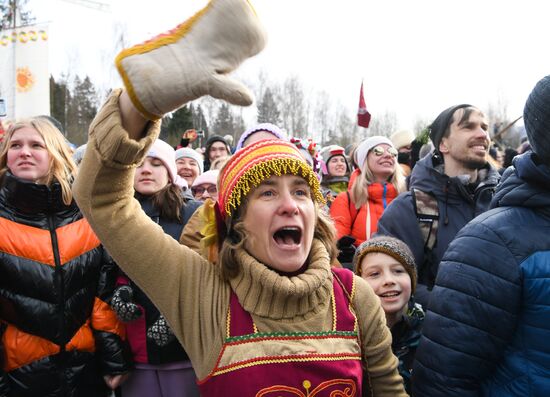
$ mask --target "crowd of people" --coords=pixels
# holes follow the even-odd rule
[[[444,109],[428,127],[430,142],[423,145],[410,131],[396,131],[391,137],[369,136],[348,149],[334,144],[321,147],[311,140],[295,138],[272,123],[257,124],[243,132],[234,148],[222,135],[210,135],[203,150],[195,150],[191,144],[175,149],[159,138],[161,116],[204,94],[241,106],[252,101],[247,89],[226,75],[265,46],[265,33],[247,0],[213,0],[206,8],[173,31],[120,53],[116,60],[125,88],[113,90],[91,125],[88,143],[72,153],[54,119],[39,115],[10,125],[0,148],[0,397],[120,396],[125,397],[224,396],[407,396],[550,396],[550,148],[550,75],[538,81],[525,103],[524,119],[528,142],[499,156],[491,142],[486,115],[474,105],[461,104]],[[161,64],[164,74],[150,73]]]

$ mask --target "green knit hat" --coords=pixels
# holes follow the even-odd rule
[[[388,236],[377,236],[362,243],[357,249],[353,259],[354,274],[361,275],[360,265],[363,258],[370,253],[383,253],[392,257],[402,265],[408,273],[411,279],[411,292],[414,294],[416,287],[417,279],[416,266],[413,254],[407,245],[402,241],[396,238]]]

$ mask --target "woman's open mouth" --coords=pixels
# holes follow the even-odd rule
[[[302,237],[302,230],[298,227],[289,226],[287,227],[283,227],[279,229],[273,234],[273,238],[277,245],[283,247],[293,247],[300,244]]]

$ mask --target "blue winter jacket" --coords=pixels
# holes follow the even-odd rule
[[[472,195],[458,177],[450,177],[443,173],[443,166],[434,167],[434,160],[432,156],[428,155],[416,163],[412,171],[410,181],[410,189],[415,188],[432,195],[437,199],[439,212],[439,225],[436,244],[433,250],[433,259],[431,264],[426,260],[424,251],[425,241],[420,229],[411,192],[402,193],[386,208],[378,224],[377,235],[389,235],[400,239],[408,245],[414,256],[418,269],[418,284],[416,294],[416,302],[426,306],[429,297],[427,287],[431,288],[434,283],[440,261],[449,244],[461,228],[475,217],[488,209],[495,189],[500,177],[498,171],[488,165],[479,170],[479,182]]]
[[[538,163],[535,154],[529,153],[515,158],[513,166],[506,171],[491,204],[494,208],[478,217],[461,230],[449,247],[441,263],[424,324],[423,333],[413,370],[413,395],[418,396],[550,396],[550,167]]]

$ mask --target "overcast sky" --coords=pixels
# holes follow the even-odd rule
[[[443,109],[453,104],[469,102],[487,111],[489,104],[507,103],[509,118],[514,119],[521,115],[525,100],[535,83],[550,72],[550,22],[550,2],[537,0],[463,0],[459,2],[442,0],[251,0],[268,31],[269,42],[263,53],[246,63],[239,73],[254,76],[264,69],[273,81],[281,81],[291,75],[297,75],[310,89],[329,92],[333,98],[354,112],[357,107],[360,83],[364,78],[367,107],[373,115],[389,111],[396,112],[401,127],[412,128],[416,118],[431,120]],[[124,26],[130,44],[136,44],[152,36],[172,28],[205,5],[207,0],[101,0],[110,4],[110,11],[103,12],[57,0],[30,0],[29,7],[39,21],[50,21],[50,67],[54,76],[64,72],[77,70],[92,77],[98,83],[107,86],[120,84],[113,67],[114,25]]]

